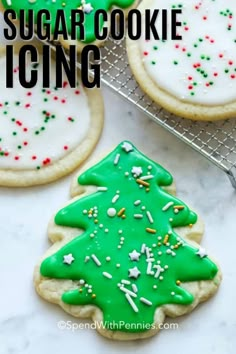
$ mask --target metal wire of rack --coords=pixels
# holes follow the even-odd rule
[[[167,111],[155,103],[141,90],[130,69],[126,52],[125,39],[116,42],[113,38],[109,38],[101,49],[101,79],[104,84],[132,103],[142,111],[146,113],[149,117],[204,156],[227,174],[233,187],[236,189],[236,128],[235,119],[231,119],[212,122],[208,122],[194,121],[176,116]],[[53,50],[58,43],[45,41],[42,43],[50,45]],[[77,65],[79,69],[81,68],[79,55]],[[69,59],[67,49],[66,52],[68,59]]]
[[[102,82],[131,102],[138,108],[145,112],[149,117],[207,158],[227,174],[234,188],[236,189],[236,128],[235,119],[216,121],[218,122],[198,122],[178,117],[168,112],[161,107],[157,105],[146,95],[143,92],[134,78],[129,67],[126,51],[125,40],[117,41],[110,39],[101,50],[102,57],[101,64]]]

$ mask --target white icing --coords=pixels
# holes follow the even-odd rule
[[[87,97],[81,85],[77,89],[73,89],[68,85],[64,88],[55,90],[54,86],[55,82],[55,64],[52,60],[51,67],[51,87],[44,94],[42,91],[42,64],[38,65],[38,82],[35,88],[29,89],[23,88],[20,84],[18,76],[18,70],[14,75],[14,88],[10,89],[6,89],[6,59],[1,57],[0,62],[1,71],[0,82],[0,169],[34,169],[52,164],[65,156],[79,145],[79,144],[86,136],[90,123],[90,114]],[[41,112],[45,110],[56,117],[53,120],[51,117],[47,123],[44,122],[46,116]],[[18,56],[14,57],[14,68],[17,68]],[[15,105],[17,101],[21,102],[20,106]],[[30,104],[30,107],[26,108],[25,104]],[[66,81],[66,76],[64,76],[62,81]],[[75,121],[72,122],[67,118],[71,118]],[[40,132],[38,135],[35,134],[36,130]],[[31,68],[29,63],[26,68]],[[43,63],[40,57],[39,63]],[[45,103],[44,99],[49,99]],[[11,118],[15,119],[14,123]],[[65,100],[64,104],[61,100]],[[4,104],[8,101],[8,105]],[[15,131],[16,135],[12,135]],[[17,148],[21,145],[21,149]],[[18,156],[18,160],[14,159]],[[17,121],[20,122],[18,126]]]
[[[158,86],[179,99],[197,104],[213,105],[229,103],[236,100],[236,14],[235,5],[232,0],[182,0],[178,1],[168,0],[150,0],[146,7],[152,9],[168,9],[168,40],[164,42],[152,39],[149,41],[145,41],[144,36],[140,39],[139,44],[144,65],[147,72],[150,77]],[[177,33],[182,36],[182,40],[171,40],[170,31],[170,10],[174,4],[177,9],[179,4],[182,5],[182,14],[177,16],[177,20],[183,22],[181,27],[178,27]],[[192,66],[197,63],[201,63],[201,68],[209,75],[205,77]],[[159,36],[161,36],[161,12],[156,22]],[[220,14],[223,10],[228,16]],[[227,30],[228,25],[231,25],[231,30]],[[233,16],[229,16],[232,10]],[[155,45],[158,49],[152,49]],[[226,13],[227,8],[231,11]],[[202,38],[202,43],[198,40]],[[179,44],[179,48],[174,47]],[[186,55],[191,52],[191,56]],[[192,85],[195,81],[197,85]],[[228,68],[229,72],[225,73]],[[197,47],[193,46],[197,43]],[[219,56],[223,54],[223,58]],[[210,56],[210,60],[206,59]],[[178,64],[174,64],[175,60]],[[190,94],[194,91],[194,95]],[[201,57],[203,54],[205,58]]]

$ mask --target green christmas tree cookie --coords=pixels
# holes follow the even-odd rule
[[[196,216],[184,203],[168,192],[173,182],[172,176],[162,167],[138,151],[130,142],[124,141],[104,159],[81,174],[78,179],[79,186],[97,186],[94,191],[76,198],[56,214],[54,222],[49,228],[49,235],[53,242],[57,241],[35,272],[35,281],[36,289],[42,297],[60,305],[68,312],[77,317],[92,317],[98,323],[97,328],[102,334],[112,338],[123,339],[146,337],[157,332],[166,315],[177,316],[190,311],[200,302],[211,296],[216,290],[220,281],[220,272],[217,266],[207,255],[206,251],[195,242],[189,240],[197,240],[202,232],[201,225]]]

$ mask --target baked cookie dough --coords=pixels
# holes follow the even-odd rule
[[[6,88],[6,64],[5,47],[0,47],[0,65],[1,69],[0,84],[0,186],[29,186],[51,182],[69,173],[81,164],[93,150],[101,133],[103,125],[103,100],[99,89],[84,89],[78,81],[78,87],[74,89],[70,87],[64,73],[63,88],[59,89],[55,87],[55,62],[51,61],[51,81],[50,88],[44,89],[42,85],[42,73],[43,67],[40,59],[37,64],[27,63],[26,71],[28,75],[33,66],[38,70],[38,83],[33,89],[24,89],[19,82],[18,51],[20,47],[19,44],[14,57],[14,88]]]
[[[182,36],[182,40],[171,40],[170,27],[172,21],[168,20],[168,40],[145,40],[143,36],[140,40],[134,41],[127,38],[127,48],[130,65],[136,79],[143,90],[158,104],[176,115],[195,120],[215,120],[236,117],[236,37],[235,32],[236,24],[235,9],[231,0],[204,0],[200,1],[190,0],[175,1],[169,0],[143,0],[139,7],[144,21],[144,13],[146,9],[167,9],[169,13],[173,9],[181,9],[182,13],[177,16],[178,21],[182,21],[182,26],[177,28],[177,34]],[[161,21],[157,21],[159,34],[161,34]]]
[[[166,316],[176,317],[192,311],[199,303],[206,300],[216,292],[221,279],[221,273],[218,267],[199,244],[203,233],[203,225],[194,212],[189,209],[187,205],[175,197],[175,189],[172,176],[162,167],[141,153],[129,141],[123,141],[109,155],[93,166],[86,166],[73,183],[71,193],[77,196],[60,210],[50,222],[48,232],[53,245],[47,252],[35,268],[34,281],[38,294],[45,299],[60,306],[71,315],[81,318],[92,318],[98,331],[103,335],[111,339],[124,340],[144,338],[156,334],[162,326]]]
[[[102,16],[100,20],[101,28],[108,25],[108,33],[109,31],[109,21],[110,13],[113,8],[119,8],[123,10],[126,17],[130,9],[137,7],[138,0],[67,0],[63,1],[45,0],[38,0],[34,1],[28,0],[0,0],[0,8],[3,12],[6,9],[14,9],[18,14],[21,9],[27,10],[32,9],[37,14],[41,10],[49,10],[51,17],[51,22],[50,20],[53,35],[53,31],[57,10],[64,10],[66,18],[66,24],[69,36],[69,39],[65,40],[61,36],[60,41],[66,49],[71,45],[77,45],[77,50],[80,52],[86,44],[94,44],[98,46],[102,45],[105,41],[101,40],[96,40],[94,25],[94,21],[95,11],[100,9],[106,11],[108,15],[108,24],[104,22]],[[73,40],[70,38],[71,30],[71,10],[75,10],[78,9],[83,10],[85,18],[84,23],[85,39],[81,41],[80,32],[78,28],[77,35],[77,40]]]

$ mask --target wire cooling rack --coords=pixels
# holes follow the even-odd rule
[[[118,41],[110,38],[101,49],[101,78],[103,83],[118,93],[148,115],[152,119],[166,129],[200,153],[224,171],[228,176],[232,185],[236,190],[236,128],[235,119],[216,121],[218,122],[198,122],[178,117],[170,113],[152,101],[140,88],[131,72],[128,61],[126,52],[125,39]],[[55,50],[56,43],[50,42],[46,42]],[[78,58],[78,66],[80,69],[80,63]]]
[[[236,125],[235,119],[216,121],[218,122],[197,122],[175,116],[154,103],[139,87],[131,72],[128,62],[126,51],[125,40],[117,41],[110,39],[101,50],[102,57],[101,66],[102,82],[108,86],[146,113],[149,117],[200,153],[220,168],[227,173],[234,188],[236,189]]]

